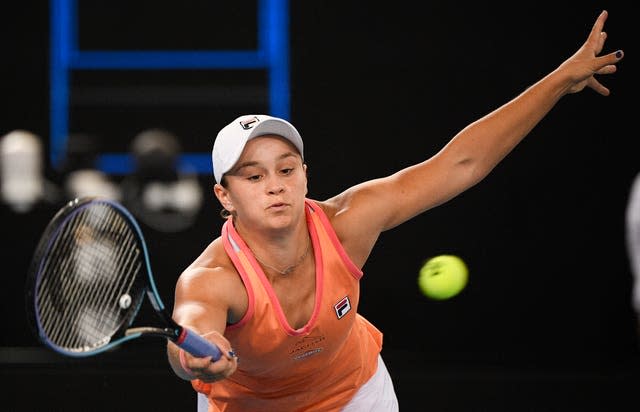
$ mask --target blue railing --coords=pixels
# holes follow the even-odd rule
[[[139,69],[153,70],[178,69],[266,69],[268,74],[269,114],[290,119],[289,28],[289,9],[288,0],[258,0],[258,44],[256,50],[195,51],[95,51],[79,49],[77,33],[78,21],[76,0],[51,0],[50,89],[50,162],[56,169],[64,159],[67,141],[70,130],[69,120],[70,102],[70,74],[72,70]],[[127,174],[133,171],[133,161],[129,153],[101,153],[98,158],[97,167],[109,174]],[[211,173],[211,159],[208,153],[183,153],[178,166],[199,173]]]

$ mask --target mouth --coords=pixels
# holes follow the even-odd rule
[[[279,202],[279,203],[270,204],[269,209],[276,210],[280,210],[288,206],[286,203]]]

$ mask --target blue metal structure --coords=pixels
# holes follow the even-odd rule
[[[289,9],[288,0],[258,0],[258,46],[256,50],[206,51],[103,51],[80,50],[78,46],[77,22],[77,0],[51,0],[50,50],[50,162],[55,169],[63,161],[69,130],[69,119],[70,75],[72,70],[111,69],[140,69],[153,70],[176,69],[266,69],[268,74],[269,114],[289,119],[290,115],[289,34]],[[132,171],[133,162],[127,153],[104,153],[99,156],[98,167],[108,174],[126,174]],[[180,166],[202,173],[211,173],[210,153],[184,153],[180,160]]]

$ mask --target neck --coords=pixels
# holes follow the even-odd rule
[[[283,275],[292,273],[304,263],[311,250],[311,241],[305,219],[298,220],[296,225],[279,228],[260,228],[252,225],[248,226],[235,219],[233,220],[234,227],[263,269],[267,269],[271,272]]]
[[[263,269],[267,268],[272,270],[284,276],[288,275],[296,270],[305,260],[308,255],[311,248],[311,243],[310,239],[308,239],[306,248],[302,254],[291,264],[281,269],[274,265],[268,263],[254,252],[252,252],[257,261],[263,266]]]

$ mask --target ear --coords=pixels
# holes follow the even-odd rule
[[[305,197],[308,193],[308,179],[307,168],[307,164],[305,163],[303,163],[303,169],[305,176]]]
[[[220,203],[227,211],[232,212],[233,208],[232,202],[229,195],[229,191],[221,185],[216,183],[214,186],[213,190],[216,197]]]

